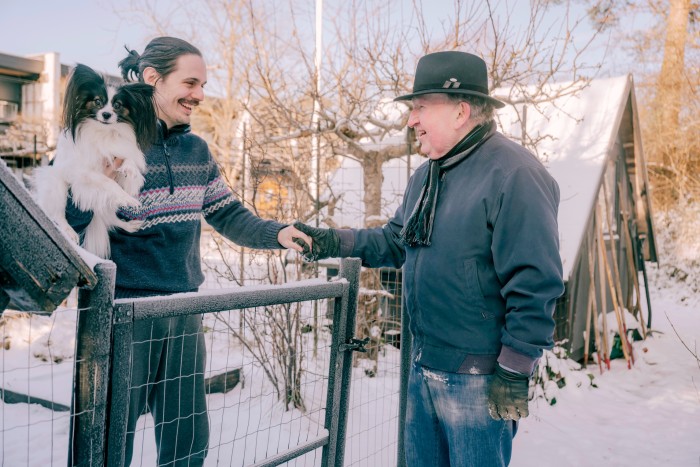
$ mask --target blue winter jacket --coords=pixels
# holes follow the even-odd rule
[[[430,246],[407,247],[400,242],[399,234],[418,199],[429,163],[421,165],[409,181],[402,204],[386,225],[375,229],[347,229],[338,231],[341,238],[341,256],[361,257],[365,266],[374,267],[386,266],[403,267],[405,300],[417,359],[422,365],[443,371],[479,374],[491,374],[497,361],[508,368],[530,375],[544,349],[552,348],[554,326],[553,313],[556,300],[563,292],[562,267],[559,251],[557,217],[559,190],[556,182],[536,157],[527,150],[496,132],[462,162],[444,173],[441,180]]]

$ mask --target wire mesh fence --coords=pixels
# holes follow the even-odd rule
[[[223,311],[200,314],[206,356],[204,372],[209,430],[206,465],[265,465],[265,461],[319,436],[327,436],[327,394],[331,369],[334,298]],[[126,415],[113,413],[115,403],[127,408],[127,395],[138,389],[148,391],[152,382],[131,383],[116,390],[107,383],[108,356],[82,356],[79,345],[122,334],[120,321],[134,319],[118,313],[113,323],[108,323],[91,307],[61,309],[50,316],[24,314],[16,321],[28,329],[26,352],[21,358],[2,351],[11,363],[3,364],[2,442],[4,446],[2,465],[97,465],[96,456],[101,456],[98,435],[84,428],[84,420],[102,420],[104,425],[120,422],[133,440],[132,465],[155,465],[157,454],[156,439],[160,430],[148,405],[132,427],[127,427]],[[373,466],[396,465],[399,437],[400,379],[401,281],[400,270],[363,270],[357,303],[360,309],[353,335],[367,341],[362,352],[351,358],[348,370],[351,381],[346,419],[348,428],[343,440],[344,465]],[[285,266],[295,262],[281,253],[260,255],[227,243],[223,239],[205,235],[202,244],[206,281],[202,288],[210,289],[283,283],[292,279]],[[47,381],[37,369],[36,328],[41,318],[54,322],[61,316],[69,317],[47,342],[47,353],[56,353],[58,333],[65,334],[60,340],[65,349],[62,363],[49,362],[49,370],[61,376]],[[137,359],[148,359],[151,350],[170,341],[168,347],[177,346],[174,337],[152,336],[149,329],[145,336],[128,344],[129,352],[138,354]],[[44,394],[35,390],[39,384],[63,395],[45,394],[48,407],[9,403],[9,388],[19,388],[20,396]],[[315,277],[324,282],[338,275],[338,262],[317,267],[301,264],[292,265],[304,273],[295,277]],[[97,392],[109,395],[109,402],[99,402],[96,393],[84,393],[81,400],[72,399],[71,388],[98,381]],[[318,448],[288,462],[292,465],[324,465]],[[76,339],[76,328],[85,320],[94,320],[103,337],[94,335]],[[343,180],[349,198],[361,196],[351,178]],[[113,356],[114,368],[133,368],[135,361]],[[295,340],[293,357],[284,353],[284,343]],[[404,178],[411,165],[394,167],[394,172]],[[2,331],[17,338],[17,330],[4,326]],[[179,385],[187,380],[175,375],[169,382]],[[23,377],[13,376],[14,367],[22,367]],[[181,337],[181,346],[191,346],[187,335]],[[356,221],[362,222],[362,208],[355,213]],[[130,382],[131,370],[121,378]],[[186,422],[185,417],[176,417],[176,422]],[[26,415],[16,416],[19,407]],[[16,383],[24,377],[26,384]]]
[[[185,460],[191,455],[203,457],[209,444],[208,463],[236,465],[278,465],[295,458],[295,465],[342,465],[345,425],[351,369],[351,351],[360,348],[352,339],[359,263],[356,259],[342,264],[354,264],[354,276],[348,265],[342,281],[311,280],[278,286],[250,287],[215,292],[116,300],[113,307],[99,306],[101,313],[79,318],[76,361],[86,358],[90,363],[84,367],[76,366],[70,461],[73,465],[94,465],[94,459],[106,459],[107,465],[122,465],[132,459],[132,465],[151,465],[156,462],[155,453],[146,440],[161,439],[158,462]],[[331,297],[336,300],[329,330],[312,339],[301,332],[304,319],[313,301]],[[204,385],[212,392],[224,391],[209,399],[212,411],[192,403],[199,388],[194,387],[204,355],[204,340],[209,340],[209,363],[208,373],[223,371],[224,378],[211,377]],[[148,408],[155,423],[149,427],[147,417],[132,430],[129,412],[135,408],[134,415],[141,415],[141,407]],[[102,290],[85,294],[83,302],[100,304],[107,294]],[[104,374],[110,374],[108,409],[102,380]],[[111,343],[101,342],[100,334],[111,335]],[[106,365],[99,361],[108,352],[112,358]],[[99,320],[110,314],[111,327]],[[148,403],[134,404],[144,393]],[[139,374],[145,367],[151,376],[142,378]],[[131,457],[131,435],[137,440]],[[153,361],[158,362],[158,370],[150,372]],[[197,417],[204,418],[204,425],[197,425]],[[211,421],[211,434],[207,433],[207,420]],[[204,437],[202,446],[197,444],[197,437]],[[91,407],[93,411],[90,417],[83,416]],[[179,441],[188,441],[189,445],[177,446]]]
[[[324,433],[327,392],[331,370],[334,299],[322,299],[282,305],[220,310],[200,315],[206,353],[204,376],[206,383],[207,416],[210,429],[206,465],[254,465]],[[65,465],[76,460],[75,436],[88,440],[79,447],[91,454],[96,448],[89,434],[81,433],[82,419],[103,420],[105,424],[114,422],[115,414],[107,415],[107,410],[116,403],[125,404],[127,395],[139,387],[148,390],[148,383],[130,384],[116,391],[103,381],[99,390],[109,394],[109,402],[101,405],[94,394],[76,404],[70,391],[87,381],[103,379],[110,364],[72,353],[79,344],[75,331],[82,319],[99,319],[93,309],[72,307],[59,309],[50,316],[6,313],[5,318],[15,320],[26,332],[22,339],[16,328],[3,323],[0,330],[3,341],[24,339],[24,354],[20,357],[16,348],[2,351],[2,394],[0,438],[3,448],[2,465]],[[362,353],[355,352],[348,369],[351,379],[347,417],[347,432],[343,441],[344,465],[396,466],[399,432],[401,300],[400,270],[364,270],[358,301],[360,311],[353,335],[367,341]],[[204,289],[284,283],[294,279],[286,266],[297,261],[280,252],[261,256],[209,236],[205,230],[202,243],[206,280]],[[148,406],[129,433],[133,438],[133,465],[155,464],[157,427]],[[336,185],[345,191],[342,208],[352,216],[341,223],[363,223],[364,210],[361,206],[362,190],[354,171],[343,172]],[[46,327],[44,319],[54,327],[44,354],[62,354],[61,361],[39,362],[37,327]],[[292,269],[305,269],[300,277],[315,277],[325,282],[338,274],[338,262],[317,267],[296,264]],[[411,160],[395,160],[385,183],[402,185],[411,171]],[[290,461],[290,465],[322,465],[322,456],[316,450]],[[283,354],[275,361],[276,346],[291,339],[297,339],[294,357]],[[148,337],[129,344],[129,350],[163,344],[164,337]],[[121,334],[120,316],[114,322],[97,325],[106,336]],[[401,198],[398,193],[382,203],[388,205],[382,212],[389,216]],[[14,404],[12,389],[31,403]],[[132,361],[115,358],[115,366],[132,367]],[[286,369],[291,358],[299,365],[290,374]],[[48,403],[37,406],[31,402],[43,395]],[[99,465],[89,453],[83,465]],[[184,381],[174,377],[173,384]],[[298,322],[286,317],[298,316]]]
[[[346,439],[345,465],[370,466],[395,466],[399,439],[401,351],[401,271],[392,268],[362,269],[357,304],[358,309],[354,335],[359,339],[368,339],[364,352],[354,354]],[[262,284],[271,281],[266,268],[254,267],[261,262],[261,254],[225,245],[225,239],[204,240],[209,253],[204,256],[207,272],[206,287],[217,288],[232,282],[248,284]],[[330,326],[334,300],[313,303],[306,316],[309,344],[315,341],[315,322],[321,328]],[[319,263],[315,272],[312,265],[302,265],[305,274],[318,277],[322,280],[331,280],[338,275],[339,261],[327,260]]]
[[[206,347],[205,374],[209,428],[207,465],[256,465],[309,441],[327,436],[327,394],[331,369],[334,298],[225,310],[197,315]],[[2,465],[100,465],[94,454],[100,436],[84,428],[81,419],[99,420],[103,417],[105,425],[120,417],[106,413],[118,400],[139,387],[129,380],[125,389],[111,389],[108,403],[97,400],[100,393],[107,394],[108,383],[83,393],[80,402],[72,399],[73,379],[77,390],[87,379],[92,384],[108,375],[108,365],[100,364],[100,356],[75,353],[76,329],[86,320],[100,318],[100,307],[62,308],[50,315],[7,311],[1,319],[0,331],[3,347],[0,360],[3,395],[0,435]],[[368,329],[371,337],[362,353],[349,360],[350,384],[344,465],[395,465],[398,431],[400,353],[394,316],[384,311],[394,296],[386,292],[367,300],[379,299],[376,317],[365,316],[363,325],[352,326],[355,334],[362,328]],[[156,461],[156,429],[149,407],[130,433],[134,438],[132,465],[154,465]],[[188,346],[187,335],[151,338],[153,324],[146,324],[145,339],[135,339],[130,344],[130,353],[140,346],[150,349],[169,340],[171,345]],[[288,465],[323,465],[322,453],[317,449],[290,461]],[[105,336],[119,335],[120,319],[118,312],[113,324],[98,324]],[[80,447],[87,454],[76,457],[76,436],[82,440]],[[111,358],[116,368],[125,359],[117,353]],[[90,345],[99,337],[92,333],[81,340]],[[297,339],[291,349],[281,344]],[[170,382],[181,385],[182,378],[174,377]],[[124,300],[116,300],[116,308],[124,307]],[[329,279],[322,274],[317,282],[324,283]],[[126,368],[134,368],[131,359]]]
[[[313,306],[311,302],[299,302],[277,307],[258,307],[212,313],[202,316],[203,336],[206,343],[206,368],[204,372],[209,428],[207,465],[252,465],[326,434],[324,426],[332,334],[330,328],[323,328],[317,347],[313,347],[311,332],[298,333],[292,328],[280,329],[275,321],[282,312],[301,317]],[[155,442],[156,434],[152,414],[143,414],[134,430],[134,452],[132,465],[154,465],[156,450]],[[319,465],[321,459],[319,453],[315,451],[295,461],[297,465]],[[140,353],[137,347],[150,347],[162,343],[149,338],[132,344],[132,354]],[[193,335],[167,337],[169,348],[177,347],[179,338],[186,345]],[[172,384],[183,383],[183,377],[172,378]],[[150,322],[145,329],[146,335],[154,325]],[[129,391],[139,390],[131,381]],[[292,347],[284,347],[284,342],[292,342]],[[178,422],[187,422],[178,416]]]
[[[70,421],[70,404],[71,399],[75,326],[77,309],[67,308],[49,315],[11,311],[6,311],[0,318],[0,397],[0,466],[15,466],[66,465],[68,448],[68,429]]]

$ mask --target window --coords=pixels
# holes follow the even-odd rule
[[[16,120],[18,112],[18,104],[16,103],[0,100],[0,123],[8,123]]]

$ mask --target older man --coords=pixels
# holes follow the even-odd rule
[[[412,365],[409,378],[405,434],[406,461],[409,466],[503,466],[510,462],[512,439],[517,429],[517,420],[528,415],[528,383],[543,350],[552,347],[554,301],[563,293],[562,267],[558,247],[557,213],[560,193],[556,182],[532,153],[498,133],[493,118],[494,109],[505,104],[489,96],[487,70],[484,60],[466,52],[448,51],[429,54],[419,59],[412,93],[395,99],[413,102],[408,125],[414,129],[422,152],[430,159],[418,168],[410,180],[401,206],[385,226],[374,229],[318,229],[297,222],[296,227],[314,239],[312,248],[300,241],[310,259],[333,257],[360,257],[366,267],[403,266],[405,300],[413,338]]]

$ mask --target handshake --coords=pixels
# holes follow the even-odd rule
[[[302,238],[294,238],[293,241],[303,248],[302,256],[305,261],[310,262],[332,257],[338,257],[340,254],[340,238],[337,232],[332,229],[318,228],[312,227],[297,221],[293,226],[300,231],[312,238],[313,242],[312,246],[308,245]]]

